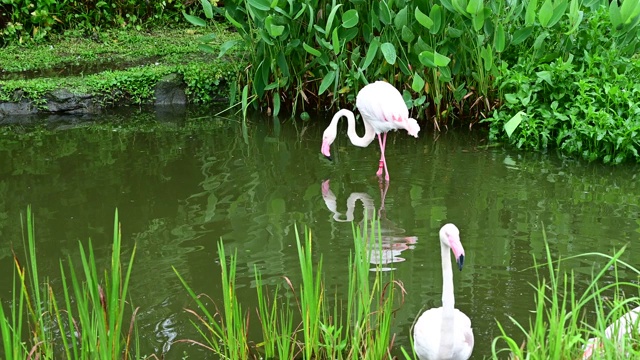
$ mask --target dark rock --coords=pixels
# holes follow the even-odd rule
[[[181,75],[174,73],[165,76],[158,82],[155,88],[155,105],[182,105],[187,103],[185,91],[186,84],[185,84]]]
[[[66,89],[62,88],[63,89],[58,89],[45,96],[46,100],[46,107],[49,112],[60,113],[79,114],[94,113],[98,111],[99,107],[95,104],[93,95],[89,94],[75,94]]]

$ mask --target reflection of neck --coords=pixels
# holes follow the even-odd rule
[[[332,191],[328,189],[327,193],[323,193],[323,198],[328,209],[334,214],[333,219],[339,222],[348,222],[353,221],[356,201],[359,200],[362,202],[364,208],[364,212],[367,219],[373,219],[375,211],[375,207],[373,199],[368,194],[355,192],[350,194],[349,198],[347,200],[347,207],[346,218],[342,220],[343,214],[337,211],[337,204],[336,197]]]

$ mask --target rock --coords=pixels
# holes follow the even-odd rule
[[[186,86],[181,75],[174,73],[165,76],[156,84],[155,91],[155,105],[183,105],[187,103],[185,91]]]
[[[59,113],[80,114],[94,113],[98,111],[99,107],[95,105],[94,96],[90,94],[76,94],[66,89],[62,88],[53,91],[45,96],[46,101],[46,107],[49,112]]]

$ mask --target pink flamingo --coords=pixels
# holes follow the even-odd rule
[[[467,360],[471,355],[474,344],[474,337],[470,320],[467,315],[455,308],[452,267],[451,266],[450,249],[454,254],[458,267],[462,270],[465,252],[460,240],[458,228],[452,224],[446,224],[440,229],[441,257],[443,277],[442,307],[429,309],[419,317],[414,327],[414,349],[420,360]]]
[[[323,133],[323,140],[321,151],[330,161],[330,147],[336,138],[338,120],[343,116],[347,116],[348,126],[347,135],[354,146],[367,147],[377,134],[381,152],[381,157],[379,163],[379,168],[376,174],[380,178],[384,167],[386,181],[390,180],[385,157],[385,152],[387,132],[391,130],[404,129],[412,136],[417,138],[420,128],[416,120],[409,118],[408,109],[399,91],[389,83],[382,81],[377,81],[363,87],[359,92],[356,99],[356,105],[363,118],[365,133],[363,137],[359,137],[356,132],[354,114],[350,110],[342,109],[335,114],[330,124]]]

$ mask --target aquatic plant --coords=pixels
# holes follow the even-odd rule
[[[137,309],[131,309],[127,303],[129,280],[135,253],[135,246],[128,263],[121,262],[121,236],[117,210],[115,214],[113,244],[110,267],[102,276],[98,271],[91,241],[86,249],[80,242],[81,268],[78,274],[71,259],[67,258],[67,266],[61,259],[60,268],[61,289],[57,289],[46,277],[42,277],[38,270],[33,216],[29,206],[26,216],[24,243],[25,252],[24,263],[15,254],[11,306],[8,312],[0,305],[0,327],[5,360],[34,358],[45,359],[89,359],[140,358],[137,348],[137,335],[135,323]]]
[[[536,269],[545,271],[538,273],[538,281],[534,288],[536,307],[527,324],[523,324],[512,318],[510,319],[523,333],[518,335],[505,333],[504,325],[497,323],[502,335],[495,338],[492,344],[492,356],[495,358],[507,352],[511,359],[575,359],[582,358],[583,351],[589,343],[588,338],[597,338],[600,344],[594,351],[592,359],[610,359],[635,358],[640,355],[640,350],[637,345],[640,340],[640,332],[636,331],[634,335],[617,340],[615,336],[607,336],[606,328],[630,309],[640,303],[640,286],[634,281],[621,280],[618,270],[623,268],[636,276],[640,276],[640,270],[620,260],[624,247],[611,256],[600,253],[589,253],[572,256],[554,261],[545,236],[546,260],[544,264],[536,264]],[[563,262],[581,258],[597,259],[594,263],[601,264],[592,275],[591,281],[583,291],[579,291],[576,286],[577,282],[573,271],[561,271],[560,266]],[[613,270],[613,279],[609,279],[607,274]]]
[[[218,243],[218,255],[222,273],[221,277],[223,292],[222,306],[212,309],[205,305],[202,295],[198,295],[174,269],[181,282],[196,304],[196,309],[187,310],[196,318],[193,324],[202,337],[202,340],[190,339],[181,340],[194,344],[198,344],[225,358],[248,359],[258,356],[265,358],[340,359],[380,359],[391,358],[390,352],[395,337],[390,331],[395,306],[397,306],[398,296],[403,294],[402,284],[392,279],[385,281],[379,268],[371,280],[369,266],[369,254],[366,250],[365,240],[370,232],[379,230],[375,222],[370,222],[371,226],[361,230],[354,226],[354,249],[346,269],[349,275],[346,301],[336,297],[331,301],[323,279],[322,259],[314,261],[312,247],[312,234],[305,229],[303,239],[296,230],[296,235],[301,281],[297,286],[285,275],[285,287],[277,286],[272,292],[264,285],[259,269],[255,269],[257,309],[262,338],[255,340],[255,346],[250,345],[248,326],[251,321],[253,311],[245,310],[236,295],[235,286],[236,254],[226,256],[222,242]]]

